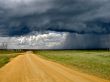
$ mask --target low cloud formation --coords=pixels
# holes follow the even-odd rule
[[[30,35],[15,37],[0,37],[0,48],[2,48],[4,44],[7,45],[8,50],[9,49],[61,49],[63,44],[64,44],[64,42],[66,38],[67,33],[62,33],[56,32],[58,33],[54,32],[50,32],[43,34],[39,33],[41,34],[37,33],[32,34],[34,35]]]
[[[58,48],[71,48],[71,49],[76,48],[106,48],[110,47],[108,45],[110,42],[108,38],[110,38],[110,10],[109,12],[110,5],[110,1],[108,0],[0,0],[0,36],[3,37],[13,37],[28,36],[26,35],[32,36],[32,34],[30,33],[37,32],[40,34],[50,31],[63,33],[62,32],[68,33],[65,43],[61,47],[59,44]],[[68,44],[72,44],[72,42],[73,40],[75,44],[70,47],[68,47]],[[91,40],[94,39],[94,41]]]

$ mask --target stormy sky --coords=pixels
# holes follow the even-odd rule
[[[2,45],[3,42],[7,43],[9,48],[13,49],[14,48],[25,48],[31,49],[29,48],[36,49],[91,49],[106,48],[110,48],[110,0],[0,0],[0,44]]]

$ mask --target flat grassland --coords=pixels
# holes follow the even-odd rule
[[[110,81],[110,51],[98,50],[70,50],[52,51],[48,50],[50,51],[46,50],[48,51],[35,51],[33,52],[42,57],[50,60],[53,61],[60,63],[74,69],[84,72],[97,76],[102,78],[109,79]]]
[[[82,72],[90,74],[103,78],[108,79],[110,80],[110,51],[98,50],[55,50],[57,51],[51,50],[45,50],[39,51],[41,50],[37,51],[38,50],[34,51],[33,52],[43,58],[45,58],[49,60],[57,62],[73,69],[75,69]],[[16,57],[17,56],[22,54],[19,54],[24,52],[22,51],[12,51],[0,50],[0,68],[2,67],[9,62],[10,62],[11,59]]]
[[[10,62],[11,59],[16,57],[16,56],[21,55],[16,53],[20,53],[20,51],[16,51],[12,50],[13,51],[9,50],[10,51],[6,50],[0,50],[0,69],[2,67],[9,62]]]

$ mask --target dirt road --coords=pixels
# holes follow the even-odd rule
[[[28,52],[23,55],[21,55],[12,60],[11,62],[6,65],[2,68],[0,70],[0,82],[110,82],[103,79],[92,76],[85,74],[81,73],[77,71],[72,70],[61,65],[54,62],[48,61],[39,57],[35,55],[30,52]]]

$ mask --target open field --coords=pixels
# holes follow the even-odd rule
[[[40,56],[42,57],[50,60],[53,61],[60,63],[74,69],[79,70],[83,72],[85,72],[89,74],[91,74],[102,78],[109,79],[110,81],[110,51],[99,51],[101,50],[97,51],[95,50],[93,51],[89,50],[91,51],[83,50],[85,51],[80,50],[76,51],[78,50],[63,50],[61,51],[37,51],[33,52],[36,53]]]
[[[20,55],[15,58],[0,69],[0,82],[110,82],[109,80],[101,79],[103,78],[98,78],[98,77],[83,73],[79,71],[77,71],[73,69],[71,69],[55,62],[50,61],[42,58],[35,54],[30,51],[29,51],[25,53],[22,53],[22,55]]]
[[[17,54],[21,52],[22,51],[18,51],[10,50],[11,51],[4,50],[0,50],[0,68],[6,64],[13,58],[14,58],[19,55],[21,54]]]
[[[91,50],[93,51],[89,50],[91,51],[85,50],[62,50],[58,51],[46,50],[40,51],[40,50],[38,51],[33,51],[36,55],[44,59],[45,59],[57,62],[64,65],[65,66],[73,69],[73,71],[78,71],[78,73],[79,71],[78,76],[80,72],[83,72],[88,74],[97,76],[101,78],[110,80],[110,51],[104,51],[98,50],[100,51],[93,50],[95,51]],[[11,62],[10,63],[11,59],[14,64],[13,59],[14,58],[20,55],[26,55],[28,54],[24,52],[26,51],[21,51],[17,50],[19,51],[11,50],[13,51],[0,50],[0,67],[4,68],[8,65],[4,66],[4,65],[8,63],[9,63],[8,66]],[[21,63],[23,63],[23,62],[22,60],[20,64],[19,64],[21,68],[20,69],[22,69],[22,67],[23,67]],[[28,64],[31,61],[27,61]],[[10,65],[9,68],[6,69],[12,68],[11,67]],[[32,56],[30,55],[29,56],[28,58]],[[25,56],[22,57],[25,59],[24,57],[27,57]],[[17,66],[18,65],[16,65],[15,70]],[[19,61],[22,59],[17,60]],[[18,74],[20,72],[19,70]],[[33,67],[28,67],[31,68]],[[22,78],[24,77],[19,77]],[[28,53],[30,54],[32,53]],[[19,66],[17,67],[19,68]],[[58,69],[60,69],[59,67]],[[87,82],[89,82],[88,80]],[[33,59],[32,60],[33,62]],[[36,62],[37,64],[37,61]],[[14,70],[13,71],[14,73]]]

